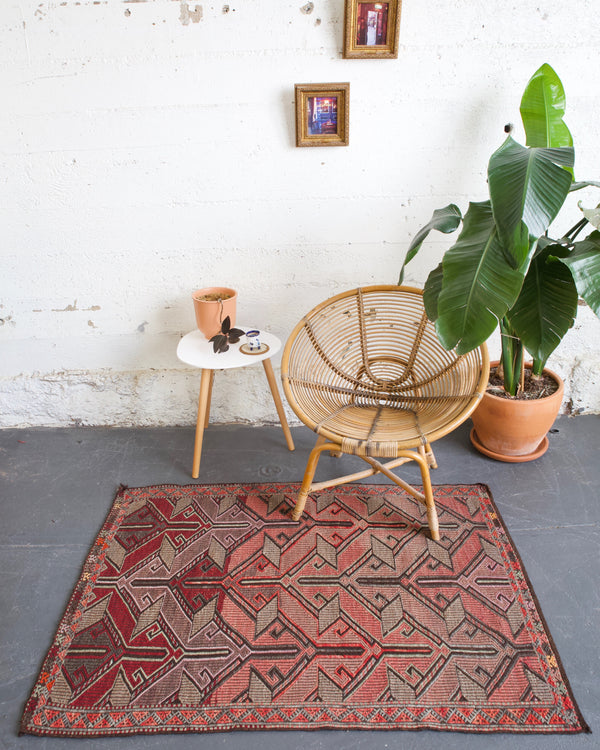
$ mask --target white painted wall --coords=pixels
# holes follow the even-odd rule
[[[518,105],[526,80],[545,60],[554,66],[567,88],[569,124],[577,142],[577,178],[600,179],[599,27],[596,0],[452,0],[404,0],[398,60],[342,60],[343,0],[316,0],[310,14],[301,0],[230,0],[229,5],[180,0],[3,0],[0,5],[1,133],[0,210],[2,218],[0,337],[0,426],[86,424],[149,425],[194,423],[199,374],[179,364],[174,354],[180,335],[194,327],[190,291],[216,282],[239,289],[238,322],[266,328],[284,339],[302,313],[331,294],[359,285],[395,282],[408,242],[437,206],[485,197],[485,170],[490,153],[502,142],[505,121],[519,122]],[[351,81],[349,148],[296,148],[294,137],[294,83]],[[551,362],[567,379],[567,395],[575,411],[600,412],[600,322],[584,308],[575,329]],[[214,384],[214,421],[277,421],[260,366],[220,374]],[[442,253],[444,239],[435,239],[407,279],[421,284]],[[561,223],[570,226],[575,210]]]

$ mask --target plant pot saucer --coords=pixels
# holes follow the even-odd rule
[[[544,436],[542,441],[535,451],[531,453],[519,456],[507,455],[495,452],[484,446],[480,441],[474,428],[472,428],[470,435],[470,439],[474,447],[483,454],[496,460],[512,463],[529,462],[541,457],[547,450],[549,446],[548,436]]]

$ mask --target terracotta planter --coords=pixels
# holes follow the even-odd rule
[[[564,384],[561,378],[555,373],[547,369],[543,371],[558,383],[558,390],[546,397],[529,400],[507,399],[485,392],[480,404],[471,416],[474,426],[471,435],[471,442],[481,452],[500,461],[513,462],[524,462],[533,460],[544,454],[548,447],[547,433],[557,417],[563,398]]]
[[[197,328],[209,339],[220,331],[222,321],[229,315],[232,327],[235,327],[237,294],[234,289],[223,287],[209,287],[192,292]]]

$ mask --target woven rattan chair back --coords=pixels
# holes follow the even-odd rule
[[[373,286],[342,293],[318,305],[299,322],[287,341],[282,358],[282,377],[285,394],[296,415],[320,437],[311,455],[293,517],[300,518],[308,494],[319,489],[366,476],[381,471],[406,489],[410,486],[391,473],[391,469],[410,459],[420,464],[425,494],[410,488],[427,505],[429,525],[434,539],[438,534],[433,500],[428,500],[429,470],[435,463],[430,444],[460,425],[476,407],[487,382],[489,363],[485,345],[461,357],[442,348],[424,309],[422,291],[413,287]],[[324,449],[360,456],[371,465],[371,470],[324,483],[311,484],[318,459]],[[382,465],[376,458],[394,459],[389,463]]]

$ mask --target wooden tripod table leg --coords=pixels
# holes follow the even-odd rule
[[[199,397],[195,438],[192,475],[194,479],[198,479],[201,456],[204,429],[206,424],[210,406],[209,404],[212,380],[215,371],[208,369],[202,369]]]
[[[278,415],[284,434],[288,449],[292,452],[295,448],[290,430],[287,421],[283,406],[270,360],[266,359],[262,361],[262,362],[271,392],[277,411]]]
[[[206,404],[206,410],[204,426],[205,428],[208,427],[210,415],[210,410],[212,394],[212,390],[214,381],[215,370],[211,370],[210,383],[209,383],[207,399]]]

